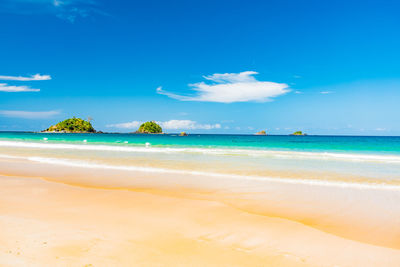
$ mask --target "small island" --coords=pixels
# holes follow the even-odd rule
[[[147,134],[163,134],[161,126],[159,125],[154,121],[149,121],[142,124],[141,125],[136,133]]]
[[[262,130],[260,131],[254,134],[257,135],[267,135],[266,131],[264,130]]]
[[[93,127],[89,120],[87,121],[80,118],[73,117],[60,122],[56,124],[51,126],[45,130],[41,131],[47,133],[95,133],[96,131]]]
[[[303,131],[297,131],[289,135],[300,136],[304,136],[308,134],[301,132]]]
[[[185,132],[181,132],[179,136],[187,136],[189,135]]]

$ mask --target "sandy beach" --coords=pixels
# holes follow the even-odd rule
[[[245,207],[252,203],[239,198],[236,202],[228,200],[233,197],[217,190],[212,191],[183,186],[179,188],[164,184],[157,187],[155,181],[144,184],[129,178],[130,183],[124,183],[121,178],[102,180],[98,171],[61,167],[18,160],[2,159],[0,182],[0,266],[7,266],[398,266],[400,262],[400,249],[396,247],[397,237],[377,239],[370,242],[363,242],[328,232],[313,225],[279,216],[256,213]],[[141,177],[139,172],[130,175]],[[103,172],[104,178],[111,173]],[[237,205],[242,200],[243,206]],[[392,229],[395,236],[397,230]],[[94,176],[101,178],[93,180]]]

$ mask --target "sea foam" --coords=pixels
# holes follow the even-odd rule
[[[400,156],[392,155],[365,154],[322,152],[311,152],[289,151],[266,150],[252,149],[206,148],[186,147],[182,148],[174,147],[160,147],[152,146],[148,143],[144,144],[144,146],[116,145],[90,144],[85,142],[85,145],[79,144],[51,143],[25,142],[13,141],[0,141],[0,147],[17,147],[26,148],[70,150],[108,151],[142,153],[165,153],[169,154],[174,153],[205,154],[216,155],[239,156],[265,157],[302,159],[325,160],[352,161],[400,164]]]
[[[314,186],[328,186],[340,188],[367,189],[374,189],[396,191],[400,191],[400,186],[395,185],[371,183],[332,181],[309,179],[300,179],[264,176],[243,175],[208,172],[185,170],[181,170],[151,167],[129,166],[122,165],[100,164],[82,160],[75,160],[54,158],[27,156],[12,156],[0,154],[0,158],[21,159],[46,164],[83,168],[100,169],[106,169],[123,171],[144,172],[152,173],[171,174],[214,177],[224,179],[253,180],[266,181],[275,183],[294,184]]]

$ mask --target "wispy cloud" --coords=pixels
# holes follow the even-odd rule
[[[0,80],[15,81],[40,81],[51,80],[51,75],[46,75],[37,74],[26,77],[27,76],[10,76],[0,75]],[[5,92],[38,92],[41,90],[39,89],[32,88],[29,86],[24,86],[26,85],[20,86],[10,85],[6,83],[0,83],[0,91]]]
[[[184,130],[188,130],[203,129],[203,130],[220,129],[222,125],[218,123],[214,124],[202,124],[195,121],[189,120],[168,120],[170,121],[159,122],[161,126],[163,129],[174,130],[182,129]]]
[[[19,118],[32,119],[43,119],[52,117],[61,113],[57,110],[45,111],[31,111],[11,110],[0,110],[0,116],[9,117]]]
[[[114,128],[131,129],[138,128],[141,124],[143,122],[137,121],[130,121],[132,122],[121,123],[113,124],[109,124],[105,126],[107,127]]]
[[[4,0],[0,2],[0,7],[4,13],[5,12],[20,14],[52,14],[62,19],[66,20],[70,22],[74,22],[78,18],[84,18],[88,17],[93,14],[107,15],[105,12],[101,11],[98,7],[97,1],[93,0]]]
[[[51,76],[49,75],[44,75],[36,74],[28,77],[18,76],[8,76],[0,75],[0,80],[4,80],[19,81],[36,81],[51,80]]]
[[[203,76],[209,83],[202,82],[189,85],[195,93],[194,95],[181,95],[165,91],[161,87],[157,88],[157,93],[160,94],[165,95],[171,98],[183,101],[193,101],[216,102],[224,103],[243,102],[247,102],[251,101],[262,102],[271,101],[273,97],[277,97],[290,91],[287,84],[264,81],[259,81],[253,76],[259,73],[252,71],[244,71],[246,72],[235,73],[215,74],[207,76]]]
[[[157,123],[165,130],[191,130],[200,129],[204,130],[219,129],[221,128],[221,124],[217,123],[213,124],[202,124],[195,121],[189,120],[170,120],[168,121],[158,121]],[[144,122],[138,121],[130,121],[132,122],[119,123],[115,124],[111,124],[105,125],[108,127],[114,128],[129,129],[136,129]]]
[[[335,92],[332,91],[321,91],[320,94],[331,94]]]
[[[35,89],[28,86],[17,86],[9,85],[5,83],[0,83],[0,91],[5,92],[38,92],[41,90],[39,89]]]

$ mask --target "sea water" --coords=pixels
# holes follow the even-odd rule
[[[56,160],[77,164],[94,164],[119,168],[144,168],[155,171],[199,171],[211,174],[225,174],[258,177],[270,177],[308,179],[317,180],[337,180],[341,182],[364,182],[382,184],[400,184],[400,137],[354,136],[274,136],[194,134],[184,137],[172,134],[153,135],[137,134],[89,134],[0,132],[0,155],[21,156],[44,160]]]

